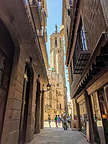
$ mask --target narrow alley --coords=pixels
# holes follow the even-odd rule
[[[88,144],[86,139],[84,137],[82,133],[77,131],[73,131],[70,129],[69,129],[66,131],[65,131],[61,128],[46,128],[39,133],[41,134],[35,135],[34,134],[34,139],[29,143],[26,144]]]
[[[0,144],[89,144],[108,144],[108,0],[0,0]]]

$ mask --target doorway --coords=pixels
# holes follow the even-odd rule
[[[40,90],[41,92],[40,87],[40,75],[38,75],[37,84],[36,98],[36,100],[35,105],[36,103],[35,112],[35,123],[34,132],[35,134],[40,132]]]
[[[9,86],[11,74],[13,59],[14,49],[14,45],[12,41],[11,37],[7,29],[1,20],[0,21],[0,143],[1,141],[2,134],[4,121],[5,115],[6,107],[8,96]]]
[[[29,114],[29,110],[32,109],[32,101],[33,85],[33,77],[34,75],[32,67],[30,63],[26,63],[25,70],[25,72],[24,76],[25,74],[24,78],[25,76],[23,86],[22,102],[21,112],[20,119],[19,135],[19,144],[24,144],[26,141],[26,136],[27,132],[28,128],[27,130],[28,120],[30,116],[31,118],[31,114]]]
[[[100,88],[102,89],[98,90],[99,103],[100,107],[101,115],[104,129],[105,140],[107,144],[108,142],[108,111],[107,107],[106,103],[107,105],[105,97],[104,88]]]

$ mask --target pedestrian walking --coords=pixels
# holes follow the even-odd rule
[[[49,114],[48,117],[49,126],[51,129],[51,116]]]
[[[68,114],[67,121],[69,126],[71,129],[71,123],[72,117],[70,113],[70,117]]]
[[[56,114],[55,119],[56,128],[58,128],[58,124],[57,120],[58,118]]]
[[[67,130],[67,118],[66,113],[64,113],[62,121],[63,121],[63,126],[64,130]]]
[[[57,119],[58,125],[58,127],[60,127],[61,121],[61,119],[59,115],[58,115]]]

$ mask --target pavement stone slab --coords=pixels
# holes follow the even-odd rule
[[[73,131],[70,129],[69,129],[66,131],[63,130],[63,128],[46,128],[43,130],[41,130],[40,134],[34,135],[34,139],[29,143],[27,144],[88,144],[87,140],[85,138],[81,132],[77,131]]]

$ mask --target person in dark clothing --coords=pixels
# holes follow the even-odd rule
[[[51,116],[49,114],[48,117],[49,126],[51,129]]]
[[[56,128],[58,128],[58,123],[57,122],[58,118],[56,114],[55,118]]]

